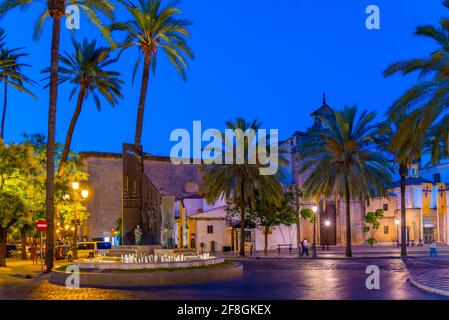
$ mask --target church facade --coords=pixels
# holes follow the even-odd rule
[[[238,222],[228,218],[225,199],[209,205],[199,193],[201,175],[198,164],[173,164],[169,158],[146,154],[130,145],[124,145],[122,153],[81,152],[80,156],[86,165],[89,176],[89,186],[92,196],[87,205],[90,216],[81,228],[83,238],[113,240],[114,230],[121,223],[122,244],[135,244],[134,231],[138,225],[142,230],[142,244],[160,245],[165,247],[194,248],[209,251],[235,250],[238,245]],[[407,179],[406,194],[407,244],[430,243],[434,240],[440,243],[447,243],[449,237],[448,200],[449,162],[425,167],[417,163],[410,166]],[[400,190],[398,181],[391,186],[387,197],[379,197],[366,201],[351,201],[351,222],[352,244],[363,246],[372,235],[364,231],[366,213],[380,209],[384,210],[384,217],[380,219],[380,228],[376,230],[374,236],[379,244],[396,244],[400,238]],[[345,202],[339,199],[329,198],[312,203],[306,199],[298,199],[298,209],[317,206],[317,239],[319,244],[346,245],[346,225]],[[296,185],[301,188],[309,173],[299,174],[301,163],[298,157],[300,146],[308,141],[310,130],[323,129],[319,116],[327,115],[332,111],[324,96],[322,104],[311,116],[314,124],[305,131],[297,131],[289,138],[280,143],[280,149],[286,152],[282,154],[289,162],[284,169],[285,176],[282,183],[286,188]],[[297,225],[280,226],[270,231],[268,249],[275,249],[280,244],[290,244],[295,248],[303,238],[313,242],[313,224],[301,218]],[[253,250],[263,250],[264,244],[262,230],[254,228],[245,231],[246,245]]]
[[[426,156],[421,163],[415,163],[409,166],[406,181],[406,237],[408,245],[429,244],[434,240],[438,243],[447,244],[449,237],[449,214],[447,206],[449,194],[449,161],[436,164],[426,164]],[[353,244],[362,245],[373,235],[364,231],[365,224],[364,219],[366,213],[382,209],[385,215],[379,220],[381,227],[374,232],[374,236],[378,244],[393,245],[398,244],[401,238],[401,221],[400,182],[397,175],[395,181],[389,190],[386,197],[378,197],[365,202],[357,201],[351,201],[351,228]],[[333,199],[323,199],[317,205],[303,200],[301,204],[304,207],[318,206],[318,242],[333,245],[345,245],[345,202]],[[294,135],[283,143],[283,149],[287,151],[289,163],[287,167],[288,172],[285,184],[292,184],[301,187],[309,173],[299,174],[301,163],[297,156],[300,145],[308,141],[308,130],[322,129],[322,124],[318,116],[326,116],[331,112],[331,108],[327,104],[324,94],[322,106],[312,113],[313,121],[312,127],[304,132],[296,131]],[[312,239],[313,230],[308,222],[301,221],[299,229],[304,230],[302,238]]]
[[[442,244],[447,244],[448,234],[448,210],[447,206],[448,196],[448,185],[441,179],[449,177],[449,165],[445,164],[434,165],[427,167],[422,167],[417,163],[409,165],[408,175],[406,179],[406,190],[405,194],[406,210],[406,238],[408,244],[429,244],[435,241]],[[389,196],[373,199],[367,207],[367,211],[374,211],[379,208],[384,210],[385,217],[380,220],[381,225],[379,230],[376,233],[376,238],[385,243],[396,243],[400,241],[401,237],[401,219],[400,184],[397,180],[389,191]]]
[[[322,199],[317,203],[313,203],[306,199],[300,199],[298,204],[299,208],[310,208],[315,205],[318,207],[317,218],[317,243],[321,244],[338,245],[345,245],[346,241],[346,225],[345,202],[330,198],[328,199]],[[323,125],[321,121],[322,116],[326,117],[331,114],[332,109],[327,103],[324,93],[321,106],[311,114],[313,122],[312,126],[304,131],[297,131],[288,139],[281,143],[280,148],[286,152],[282,155],[287,158],[288,162],[285,168],[285,179],[281,182],[286,186],[291,185],[295,185],[300,188],[307,179],[309,172],[300,173],[301,162],[299,158],[299,154],[301,145],[308,142],[310,138],[310,131],[323,129]],[[366,210],[366,203],[363,201],[351,201],[351,226],[352,243],[356,245],[362,245],[365,243],[364,224],[364,218]],[[297,234],[298,240],[306,238],[311,243],[313,239],[313,224],[300,218]]]

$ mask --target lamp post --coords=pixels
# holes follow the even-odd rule
[[[399,219],[395,219],[395,221],[397,232],[397,247],[399,247],[399,227],[400,221]]]
[[[79,238],[78,231],[80,224],[80,220],[77,213],[78,192],[80,186],[79,182],[73,182],[72,184],[72,188],[74,191],[74,234],[73,241],[74,243],[73,258],[77,258],[77,242]],[[81,198],[85,200],[88,196],[88,190],[83,189],[82,191],[81,189]]]
[[[329,250],[328,234],[326,230],[326,233],[325,241],[326,245],[326,249]],[[326,220],[324,224],[325,224],[326,229],[331,225],[331,222],[328,220]],[[323,245],[323,251],[325,247],[325,246],[324,242]]]
[[[317,220],[317,215],[316,215],[318,208],[315,204],[312,208],[312,210],[314,214],[314,220],[313,237],[313,249],[312,256],[313,258],[317,258],[316,246],[317,238],[316,226]]]

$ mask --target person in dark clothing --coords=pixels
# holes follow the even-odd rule
[[[301,250],[302,248],[301,256],[305,256],[304,255],[305,252],[306,256],[309,256],[308,251],[308,244],[307,239],[304,239],[301,243]]]

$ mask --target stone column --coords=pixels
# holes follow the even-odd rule
[[[447,214],[443,213],[443,242],[446,243],[446,215]]]
[[[438,187],[438,183],[435,188],[436,196],[436,220],[437,236],[437,243],[439,240],[439,220],[438,216],[439,204],[439,200]]]
[[[423,242],[424,241],[423,238],[423,214],[422,209],[421,207],[420,214],[420,238]]]
[[[437,242],[440,242],[440,225],[439,212],[439,208],[437,205],[436,215],[437,231]]]

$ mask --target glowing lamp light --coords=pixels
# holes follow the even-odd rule
[[[400,224],[400,220],[398,219],[396,219],[395,222],[396,225],[399,225]]]
[[[79,182],[74,182],[72,183],[72,187],[74,190],[78,190],[79,188]]]
[[[89,191],[87,190],[81,190],[81,195],[83,199],[86,199],[88,197],[89,193]]]
[[[312,208],[312,210],[315,214],[317,212],[318,208],[318,207],[314,205]]]
[[[76,229],[73,227],[71,227],[71,231],[74,231]]]
[[[64,228],[67,230],[69,228],[68,224],[67,226],[66,224]]]
[[[330,226],[330,224],[331,224],[329,220],[328,220],[326,221],[325,222],[325,226]]]

